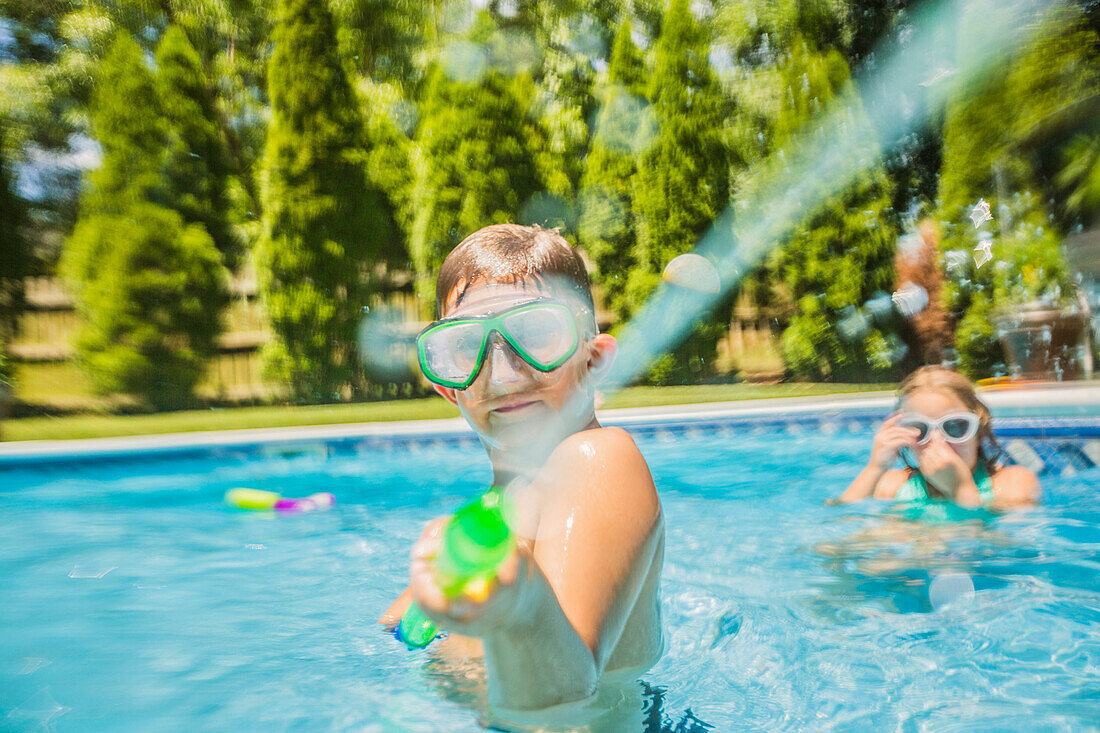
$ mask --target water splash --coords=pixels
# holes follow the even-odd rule
[[[927,291],[919,285],[907,281],[899,287],[891,296],[892,302],[899,313],[906,318],[913,318],[924,310],[930,301]]]
[[[991,251],[992,241],[988,239],[982,239],[974,249],[974,259],[976,267],[979,269],[993,258]]]
[[[976,230],[984,223],[993,219],[989,205],[984,199],[980,199],[978,203],[974,205],[969,215]]]
[[[721,281],[717,270],[711,262],[704,257],[693,253],[686,253],[672,259],[666,266],[662,274],[662,279],[673,285],[690,290],[716,295],[721,294]]]
[[[794,137],[791,143],[778,152],[748,189],[753,192],[743,201],[721,213],[694,251],[716,263],[725,291],[735,288],[797,225],[830,198],[844,190],[857,175],[880,161],[880,149],[891,149],[927,119],[941,112],[954,88],[975,82],[1036,27],[1039,14],[1053,3],[1036,0],[1017,0],[1000,4],[983,24],[969,27],[965,54],[961,54],[950,84],[921,85],[942,66],[944,39],[955,37],[965,3],[949,0],[926,6],[914,15],[912,35],[901,50],[868,73],[856,94],[841,97],[812,129]],[[720,297],[661,285],[631,322],[621,330],[621,354],[605,386],[609,391],[623,387],[643,375],[656,357],[674,348],[690,331],[697,319],[714,307]],[[906,114],[904,101],[920,100],[917,114]],[[962,265],[970,258],[967,252],[960,252]],[[857,114],[858,105],[863,105],[864,115]]]
[[[964,573],[943,573],[934,577],[929,585],[928,592],[930,602],[934,609],[940,610],[946,606],[960,603],[968,600],[974,596],[975,590],[973,582],[970,576]]]

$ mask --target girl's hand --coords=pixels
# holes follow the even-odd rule
[[[886,420],[875,435],[869,465],[883,472],[887,471],[893,466],[897,459],[901,448],[908,446],[912,448],[916,448],[919,430],[899,425],[902,413],[895,413]]]
[[[448,598],[436,582],[435,560],[441,548],[443,532],[449,517],[442,517],[430,522],[413,548],[410,572],[412,597],[421,609],[442,629],[465,635],[483,637],[512,625],[527,604],[532,585],[529,581],[534,562],[529,544],[522,539],[502,562],[493,578],[469,584],[459,596]]]
[[[970,469],[954,450],[945,442],[937,430],[920,454],[919,469],[928,484],[949,498],[964,506],[976,506],[980,504],[980,497]]]

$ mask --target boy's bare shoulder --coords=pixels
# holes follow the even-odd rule
[[[580,498],[575,494],[582,493],[585,505],[595,500],[633,506],[642,514],[659,512],[659,502],[648,464],[630,435],[624,429],[613,427],[602,427],[576,433],[563,440],[553,452],[547,466],[563,500],[573,502]]]

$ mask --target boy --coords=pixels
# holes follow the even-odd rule
[[[540,228],[504,224],[485,227],[466,238],[447,256],[436,284],[437,311],[444,317],[423,332],[418,341],[422,367],[441,395],[456,406],[487,449],[496,485],[505,486],[516,515],[517,549],[502,563],[486,599],[446,598],[435,582],[433,564],[445,518],[430,523],[413,549],[409,587],[385,614],[381,622],[394,625],[413,599],[442,628],[452,632],[445,644],[484,654],[490,705],[497,711],[531,711],[594,698],[603,678],[636,679],[659,658],[664,647],[658,606],[664,535],[660,503],[646,462],[625,430],[601,427],[594,416],[594,383],[609,369],[617,348],[613,336],[598,333],[588,277],[581,258],[557,232]]]

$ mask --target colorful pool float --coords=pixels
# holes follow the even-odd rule
[[[328,492],[319,492],[304,498],[286,498],[275,492],[246,488],[234,488],[226,492],[224,499],[228,505],[241,509],[259,511],[276,511],[286,513],[298,513],[328,508],[335,504],[335,496]]]

